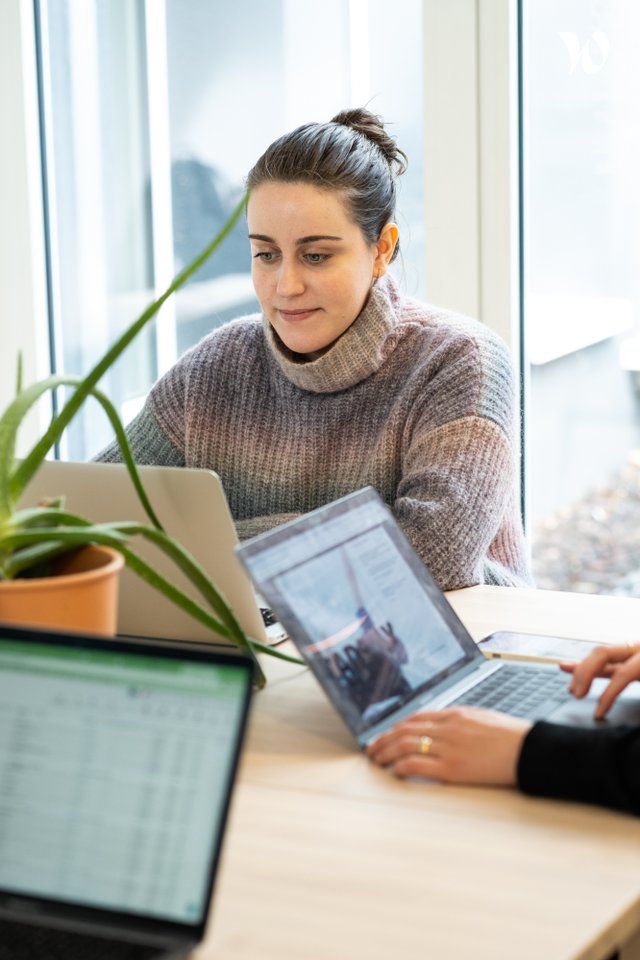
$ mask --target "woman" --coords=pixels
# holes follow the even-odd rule
[[[378,763],[389,768],[399,777],[419,776],[455,783],[516,786],[528,794],[593,803],[640,815],[640,727],[604,726],[600,729],[570,727],[543,722],[531,723],[489,710],[462,708],[416,714],[399,724],[367,748],[368,755]],[[569,689],[577,697],[585,697],[596,676],[611,677],[610,682],[600,696],[595,716],[603,720],[618,695],[629,683],[640,680],[640,647],[624,646],[599,646],[579,664],[562,664],[562,669],[573,674]]]
[[[478,322],[428,307],[401,294],[387,270],[400,251],[395,216],[396,180],[405,170],[405,157],[377,117],[363,109],[340,112],[330,123],[305,125],[273,142],[249,173],[247,216],[254,286],[263,314],[243,317],[213,331],[183,357],[153,388],[144,409],[127,430],[138,462],[210,468],[220,474],[240,538],[249,537],[370,483],[394,511],[412,543],[444,589],[483,583],[510,585],[526,583],[529,575],[517,504],[513,377],[508,352],[498,337]],[[111,446],[100,459],[118,460],[117,447]]]

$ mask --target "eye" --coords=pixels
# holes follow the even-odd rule
[[[271,263],[276,257],[275,252],[271,251],[258,251],[253,255],[255,260],[259,260],[266,263]]]
[[[326,254],[311,252],[309,252],[304,255],[308,263],[313,264],[320,264],[326,262],[330,258],[330,254]]]

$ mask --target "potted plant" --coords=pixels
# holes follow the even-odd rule
[[[117,569],[124,562],[155,588],[217,634],[253,655],[259,651],[296,663],[301,661],[245,635],[231,609],[201,566],[181,545],[165,533],[146,495],[129,446],[124,427],[113,404],[96,386],[100,379],[165,302],[219,247],[241,216],[246,206],[246,195],[236,207],[225,226],[205,249],[179,273],[167,289],[127,329],[85,377],[54,375],[23,388],[20,359],[18,365],[17,394],[0,418],[0,620],[2,616],[3,589],[8,595],[20,581],[35,579],[46,582],[52,578],[77,576],[78,550],[89,548],[89,562],[94,564],[93,578],[98,579],[95,553],[107,547],[107,561]],[[19,511],[16,506],[24,490],[53,446],[89,396],[94,397],[102,406],[111,423],[132,481],[149,519],[149,525],[128,521],[94,525],[89,519],[68,513],[60,499]],[[43,395],[64,385],[76,389],[23,460],[15,459],[16,436],[26,414]],[[146,538],[167,554],[195,587],[202,599],[197,601],[176,587],[136,553],[130,542],[135,537]],[[256,660],[256,683],[264,685],[264,675]],[[71,574],[65,571],[71,561]]]

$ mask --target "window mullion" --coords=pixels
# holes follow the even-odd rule
[[[4,408],[14,394],[18,351],[23,351],[24,377],[27,382],[46,375],[50,368],[49,360],[46,297],[46,281],[38,119],[38,108],[33,6],[29,0],[5,0],[0,6],[0,114],[3,126],[3,148],[0,152],[0,208],[3,212],[0,228],[0,319],[2,339],[0,354],[0,409]],[[20,446],[35,439],[50,414],[50,406],[46,402],[26,423]]]
[[[153,275],[156,296],[171,283],[174,273],[170,132],[169,119],[169,95],[166,20],[166,6],[164,0],[146,0],[145,15],[150,172]],[[177,355],[177,336],[175,298],[171,297],[162,307],[156,319],[157,367],[158,373],[164,372],[175,362]]]

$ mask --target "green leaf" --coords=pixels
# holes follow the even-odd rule
[[[13,513],[11,519],[0,530],[0,545],[6,534],[18,529],[41,526],[46,527],[65,524],[83,526],[91,525],[92,522],[82,517],[69,513],[57,505],[50,506],[39,506],[27,508]]]
[[[49,543],[40,542],[32,546],[27,546],[12,552],[6,563],[0,567],[0,580],[14,579],[26,571],[30,571],[32,577],[35,568],[43,566],[59,556],[69,552],[69,545],[63,542],[53,541]]]
[[[42,395],[56,386],[57,377],[49,377],[21,391],[5,410],[0,418],[0,523],[11,514],[14,502],[11,496],[12,477],[14,462],[15,441],[19,427],[26,414]]]
[[[19,351],[17,361],[16,388],[16,395],[20,394],[22,390],[23,372],[23,358],[22,351]]]
[[[106,395],[95,387],[88,391],[102,406],[111,424],[135,490],[147,515],[155,527],[162,528],[143,487],[124,427],[115,407]],[[37,402],[43,391],[39,389],[26,391],[6,410],[0,423],[0,464],[2,460],[2,424],[10,431],[10,423],[19,424],[30,407]],[[21,468],[17,467],[15,471],[9,471],[8,490],[8,502],[11,509],[22,494],[25,486],[31,479],[33,474],[21,475]],[[77,386],[83,383],[82,378],[73,376],[57,375],[35,385],[40,388],[46,383],[46,389],[51,389],[52,382],[55,386],[67,385]]]

